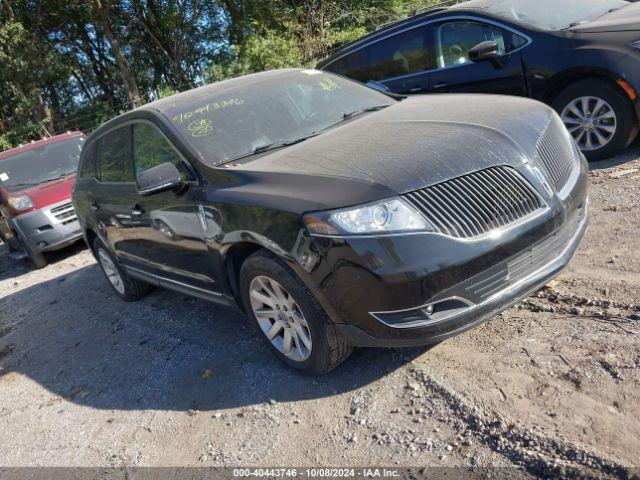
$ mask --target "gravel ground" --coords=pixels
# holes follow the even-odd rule
[[[640,273],[640,145],[612,161],[596,163],[591,174],[591,225],[585,243],[569,268],[545,289],[481,327],[430,349],[356,351],[352,358],[326,378],[306,378],[286,368],[275,359],[251,325],[235,312],[175,293],[158,290],[136,304],[125,304],[115,297],[89,253],[80,246],[55,254],[47,268],[34,272],[27,263],[10,259],[1,245],[0,249],[0,466],[314,466],[400,466],[522,467],[524,476],[573,475],[578,468],[586,476],[632,477],[640,465]]]

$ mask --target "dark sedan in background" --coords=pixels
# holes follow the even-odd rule
[[[640,99],[640,4],[621,0],[473,0],[466,2],[445,2],[452,7],[436,7],[407,19],[387,25],[341,49],[319,64],[318,68],[347,76],[363,82],[376,81],[390,91],[401,94],[443,92],[496,93],[532,97],[553,106],[589,161],[607,158],[627,147],[638,135]]]
[[[527,99],[502,96],[418,96],[396,99],[344,78],[314,70],[286,70],[262,73],[214,84],[148,104],[106,123],[89,137],[83,151],[73,200],[86,238],[115,292],[125,300],[138,300],[153,284],[227,305],[238,305],[253,318],[275,353],[290,366],[309,372],[326,373],[347,357],[353,346],[405,346],[435,343],[480,324],[539,288],[564,268],[578,247],[587,226],[586,162],[555,112],[544,104]]]

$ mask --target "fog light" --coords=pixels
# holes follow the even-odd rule
[[[444,299],[428,305],[406,310],[386,312],[369,312],[373,317],[385,324],[394,328],[413,328],[435,324],[439,323],[456,316],[464,313],[473,307],[473,303],[467,300],[456,297]]]

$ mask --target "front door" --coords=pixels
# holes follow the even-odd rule
[[[166,191],[145,196],[138,194],[132,209],[138,223],[136,230],[138,240],[136,256],[142,260],[145,271],[170,282],[177,288],[185,286],[211,292],[219,292],[214,273],[214,266],[204,236],[205,219],[197,199],[198,185],[184,159],[167,138],[154,124],[145,121],[133,124],[133,154],[136,177],[147,169],[169,162],[175,165],[181,173],[187,187],[180,192]]]
[[[486,93],[513,95],[525,95],[524,73],[520,53],[529,41],[525,36],[494,25],[473,20],[458,19],[433,25],[437,60],[437,69],[429,73],[428,92],[445,92]],[[475,46],[484,41],[494,41],[499,45],[500,57],[498,62],[487,60],[475,63],[469,60],[469,51]]]

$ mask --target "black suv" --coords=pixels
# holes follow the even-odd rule
[[[497,93],[532,97],[553,106],[561,115],[566,126],[589,160],[607,158],[627,147],[637,137],[640,106],[640,4],[618,0],[474,0],[448,7],[436,8],[384,27],[339,50],[329,58],[319,63],[318,68],[347,76],[363,82],[375,81],[391,92],[403,94],[437,92]]]
[[[251,317],[278,356],[297,369],[325,373],[346,358],[353,346],[407,346],[437,342],[478,325],[537,289],[563,269],[577,249],[587,224],[586,163],[554,110],[533,100],[502,96],[451,95],[393,98],[345,78],[313,70],[286,70],[258,74],[214,84],[152,103],[108,122],[92,134],[83,150],[74,200],[85,237],[113,288],[123,300],[137,300],[154,284],[226,305],[239,306]]]

